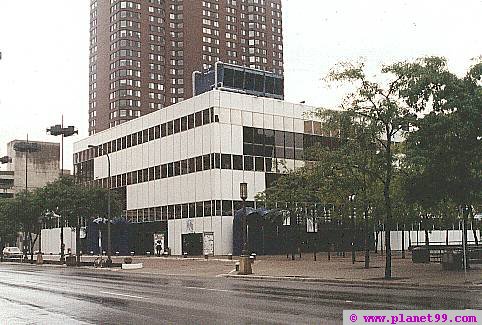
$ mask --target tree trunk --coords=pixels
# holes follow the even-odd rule
[[[403,224],[401,240],[402,240],[401,246],[402,252],[402,259],[405,259],[405,224]]]
[[[463,223],[463,245],[465,245],[465,249],[464,260],[464,265],[467,267],[465,268],[469,268],[469,266],[467,258],[467,246],[468,242],[467,229],[468,209],[467,209],[463,207],[462,209]]]
[[[77,266],[80,266],[81,261],[80,250],[80,222],[78,222],[76,226],[76,262]]]
[[[29,231],[29,239],[30,253],[30,257],[32,263],[33,261],[33,247],[32,232]]]
[[[424,229],[425,237],[425,245],[428,249],[430,245],[429,237],[429,233],[427,229]]]
[[[472,207],[469,212],[472,221],[471,222],[471,226],[475,243],[476,247],[477,246],[479,245],[479,241],[477,235],[476,227],[474,227],[474,224],[475,222]]]
[[[378,252],[379,236],[379,232],[377,228],[375,231],[375,246],[374,253],[377,254]]]
[[[365,269],[368,269],[369,268],[370,260],[370,249],[369,245],[368,218],[368,207],[365,207],[364,216],[365,239],[364,243],[365,249],[365,266],[364,264]]]
[[[60,240],[61,244],[60,249],[60,262],[63,264],[65,262],[64,251],[65,247],[64,240],[64,236],[63,232],[64,226],[64,219],[62,215],[60,218]]]
[[[449,229],[446,229],[446,244],[448,247],[449,243]]]
[[[387,135],[387,143],[385,159],[386,167],[387,168],[386,173],[384,185],[384,190],[385,212],[386,213],[385,220],[385,242],[386,252],[385,279],[391,279],[392,277],[391,245],[391,236],[390,232],[392,228],[391,226],[392,214],[392,208],[390,192],[390,187],[392,176],[393,168],[392,164],[391,141],[392,140],[391,133],[389,126],[386,126]]]

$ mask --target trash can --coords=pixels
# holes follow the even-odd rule
[[[430,252],[427,248],[423,247],[415,247],[412,251],[412,262],[415,263],[429,263],[430,261]]]
[[[458,251],[448,251],[442,254],[442,268],[445,270],[459,270],[463,269],[463,253]]]
[[[38,254],[37,252],[37,255],[36,264],[40,265],[43,264],[43,254],[39,252]]]
[[[76,266],[76,256],[74,255],[70,255],[66,257],[66,265],[69,266]]]

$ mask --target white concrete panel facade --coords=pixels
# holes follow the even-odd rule
[[[167,244],[173,254],[179,255],[183,253],[182,236],[188,234],[214,234],[214,255],[224,255],[232,252],[233,217],[234,209],[239,203],[239,183],[248,182],[248,201],[253,201],[256,194],[266,189],[267,174],[275,175],[277,161],[284,161],[289,168],[302,165],[302,161],[296,157],[274,158],[274,147],[270,152],[268,146],[274,146],[274,132],[290,132],[303,133],[305,113],[314,109],[307,106],[288,103],[278,100],[215,90],[209,92],[99,133],[74,144],[74,162],[76,172],[90,178],[92,182],[100,182],[107,177],[107,159],[92,149],[88,150],[88,145],[107,145],[112,162],[112,187],[120,190],[124,189],[126,194],[126,217],[129,222],[162,222],[167,224]],[[271,138],[261,145],[254,143],[267,129]],[[251,140],[245,135],[250,132],[255,135]],[[88,174],[93,165],[92,175]],[[149,211],[147,218],[144,211]],[[295,152],[294,146],[290,152]]]

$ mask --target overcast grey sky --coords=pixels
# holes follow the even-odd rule
[[[374,71],[382,64],[429,55],[447,56],[452,71],[462,74],[470,65],[472,58],[482,55],[482,18],[482,0],[449,1],[445,0],[331,0],[283,0],[285,56],[286,100],[296,102],[305,100],[307,104],[318,106],[333,106],[339,101],[340,91],[326,87],[321,80],[333,65],[341,61],[364,59],[370,69]],[[14,139],[24,139],[28,132],[30,139],[49,141],[60,140],[46,134],[45,129],[51,125],[59,124],[63,113],[66,125],[72,124],[78,127],[80,135],[66,140],[65,160],[67,168],[71,168],[72,142],[87,136],[88,83],[89,0],[34,0],[14,1],[0,0],[0,50],[3,55],[0,65],[0,156],[6,155],[6,143]]]

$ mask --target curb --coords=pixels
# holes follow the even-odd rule
[[[482,290],[482,284],[472,283],[468,283],[464,285],[426,285],[414,283],[407,283],[367,280],[363,281],[359,280],[348,280],[330,279],[296,276],[280,276],[258,275],[247,275],[227,274],[223,277],[230,278],[234,278],[240,280],[266,280],[279,281],[302,282],[311,282],[329,284],[340,285],[340,284],[359,287],[372,287],[395,288],[405,290],[417,289],[432,290],[440,290],[440,289],[452,291],[458,291],[461,289],[468,289],[470,288]],[[396,281],[395,279],[390,281]]]

